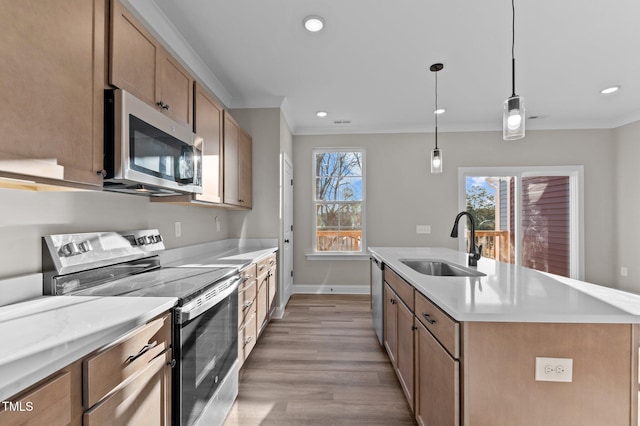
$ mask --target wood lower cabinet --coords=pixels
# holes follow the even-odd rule
[[[0,25],[2,32],[0,40],[0,91],[2,98],[0,105],[0,177],[18,178],[47,184],[76,186],[93,189],[101,189],[103,177],[96,175],[103,167],[103,101],[105,58],[105,0],[63,0],[39,1],[0,1]]]
[[[384,344],[409,405],[413,410],[414,382],[414,356],[413,352],[414,342],[414,325],[413,320],[414,316],[412,310],[407,306],[403,300],[392,288],[387,282],[384,286],[385,305],[384,306],[384,333],[385,337]]]
[[[420,321],[414,320],[417,328],[415,336],[415,418],[420,426],[438,425],[447,425],[456,426],[460,424],[460,370],[459,361],[451,357]]]
[[[0,409],[0,424],[7,426],[17,425],[78,426],[82,425],[82,365],[79,361],[61,370],[16,396],[4,401]]]
[[[111,0],[111,14],[109,83],[116,87],[126,90],[143,101],[153,106],[178,122],[190,126],[193,121],[193,78],[176,59],[171,56],[164,48],[135,18],[118,0]]]
[[[277,256],[274,252],[240,271],[240,276],[243,281],[239,289],[238,303],[239,317],[238,358],[241,366],[250,354],[259,337],[271,318],[271,310],[277,287]]]
[[[171,314],[166,314],[138,328],[110,346],[89,357],[83,362],[84,380],[84,405],[87,410],[84,415],[83,425],[121,425],[140,424],[171,425],[171,369],[172,361],[171,338]]]
[[[224,204],[248,209],[252,207],[252,139],[240,126],[234,118],[225,110],[224,119],[224,185],[223,198]]]

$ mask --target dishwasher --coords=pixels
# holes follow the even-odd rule
[[[383,323],[383,307],[384,303],[383,296],[383,288],[384,284],[383,279],[383,274],[384,264],[378,259],[372,256],[370,258],[370,275],[371,297],[371,302],[372,318],[375,331],[380,344],[383,345],[383,334],[384,330]]]

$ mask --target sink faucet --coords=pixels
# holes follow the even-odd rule
[[[466,211],[462,211],[457,215],[455,219],[453,228],[450,235],[453,239],[458,237],[458,223],[461,217],[465,215],[469,218],[470,224],[470,240],[468,258],[468,266],[477,266],[477,261],[481,258],[482,250],[483,246],[476,247],[475,240],[475,227],[474,220],[472,215]]]

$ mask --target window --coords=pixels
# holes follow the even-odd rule
[[[364,213],[365,209],[364,160],[364,151],[359,149],[317,149],[313,151],[314,173],[314,192],[313,196],[315,217],[314,247],[316,253],[363,253],[364,245]]]
[[[483,245],[483,256],[573,278],[583,279],[584,272],[581,224],[582,210],[581,184],[583,171],[581,166],[558,167],[476,168],[471,169],[463,168],[459,170],[460,188],[460,206],[474,216],[476,225],[476,245]],[[461,241],[461,250],[469,243]]]

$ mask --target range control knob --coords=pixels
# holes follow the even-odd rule
[[[140,237],[138,237],[137,240],[138,245],[145,245],[146,243],[146,237],[142,236]]]
[[[62,257],[68,257],[76,255],[80,253],[80,249],[76,243],[74,242],[69,242],[60,247],[59,251],[59,255]]]
[[[83,253],[85,253],[91,251],[93,248],[90,241],[88,240],[86,240],[78,244],[79,250]]]

